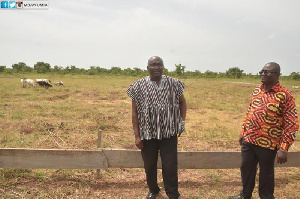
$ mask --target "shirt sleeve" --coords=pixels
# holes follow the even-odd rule
[[[280,143],[280,148],[286,151],[288,151],[289,148],[292,144],[295,138],[295,134],[299,129],[298,117],[296,109],[295,100],[294,98],[290,93],[288,99],[287,97],[287,102],[285,107],[283,110],[283,133],[279,145]]]
[[[134,88],[134,84],[131,84],[127,90],[126,92],[128,96],[134,100],[135,102],[136,100],[136,93]]]
[[[177,92],[178,98],[182,96],[185,88],[185,84],[182,82],[178,80],[178,94]]]
[[[245,131],[246,127],[247,124],[246,124],[249,112],[250,112],[252,104],[252,97],[251,99],[251,103],[250,101],[249,106],[247,111],[243,120],[242,127],[240,134],[242,136],[244,136]]]

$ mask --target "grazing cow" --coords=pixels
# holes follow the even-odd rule
[[[40,87],[45,87],[47,88],[52,87],[51,82],[50,80],[46,79],[38,79],[32,80],[34,79],[21,78],[21,83],[23,88],[27,87],[28,85],[34,87],[37,85],[42,86]]]
[[[50,80],[46,79],[36,79],[36,83],[40,86],[45,87],[47,88],[52,87],[51,82]]]
[[[21,78],[21,83],[23,88],[27,87],[27,85],[32,86],[33,87],[37,85],[35,84],[37,84],[35,80],[31,79],[23,78]]]
[[[64,86],[64,83],[61,81],[57,81],[53,83],[55,84],[53,85],[58,86]]]
[[[26,79],[26,85],[28,85],[34,87],[37,85],[36,81],[32,79]]]

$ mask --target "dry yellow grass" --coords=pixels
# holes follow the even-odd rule
[[[52,81],[63,81],[65,86],[46,89],[38,87],[32,88],[22,88],[19,77],[9,78],[0,78],[0,148],[51,148],[74,149],[97,149],[97,135],[99,128],[102,132],[102,148],[116,148],[135,149],[131,124],[131,101],[125,92],[128,86],[138,78],[134,77],[101,77],[81,76],[71,77],[49,76]],[[241,80],[246,83],[229,82],[229,80],[183,79],[186,85],[185,95],[188,103],[188,112],[186,122],[186,131],[179,139],[179,150],[224,151],[236,151],[240,150],[237,140],[242,120],[249,103],[251,91],[260,80]],[[0,169],[0,198],[144,198],[147,191],[143,169],[115,169],[101,170],[101,179],[96,178],[95,170],[22,170]],[[223,198],[236,193],[240,190],[240,173],[238,169],[230,170],[179,170],[180,190],[183,198]],[[300,168],[276,168],[276,198],[298,198],[299,192]],[[300,100],[300,91],[290,87],[294,85],[299,85],[299,82],[283,81],[283,85],[292,90],[298,104]],[[300,150],[298,136],[291,150]],[[256,188],[253,198],[258,198]],[[167,198],[163,192],[159,198]],[[162,187],[161,174],[158,179]]]

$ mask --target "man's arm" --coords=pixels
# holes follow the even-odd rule
[[[182,95],[181,97],[180,95],[179,101],[180,115],[182,119],[180,126],[181,126],[181,129],[179,130],[178,137],[185,131],[185,124],[186,112],[187,108],[186,101],[184,95]]]
[[[143,142],[140,137],[139,126],[138,114],[136,102],[133,99],[132,101],[132,120],[133,128],[135,139],[135,145],[140,149],[144,148],[143,147]]]
[[[179,99],[180,113],[181,117],[185,122],[187,108],[186,101],[184,95],[181,95]]]
[[[298,117],[296,111],[295,99],[294,99],[292,95],[289,95],[289,96],[283,111],[284,127],[282,136],[280,142],[280,147],[277,154],[277,163],[281,164],[287,162],[287,156],[289,147],[291,146],[295,138],[295,134],[298,130],[299,128]]]
[[[242,130],[240,131],[240,135],[238,141],[241,146],[242,146],[243,141],[244,139],[244,135],[246,131],[246,127],[247,119],[249,113],[251,109],[252,103],[252,99],[251,101],[248,108],[247,112],[243,120],[242,126]]]

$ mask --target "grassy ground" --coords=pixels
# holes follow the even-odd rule
[[[101,148],[116,148],[135,149],[131,123],[131,101],[125,92],[129,85],[139,78],[129,77],[104,77],[76,76],[70,77],[46,76],[53,81],[63,81],[65,86],[46,89],[39,87],[21,88],[20,77],[6,78],[0,77],[0,148],[50,148],[73,149],[97,149],[97,135],[99,128],[102,132],[102,139]],[[242,119],[248,107],[251,92],[260,80],[196,79],[182,79],[186,85],[185,95],[188,105],[188,111],[186,121],[186,132],[179,139],[179,150],[236,151],[240,150],[237,140],[241,126]],[[109,169],[100,171],[101,176],[97,179],[95,170],[24,170],[0,169],[0,198],[144,198],[147,192],[144,173],[142,169]],[[238,169],[230,170],[179,170],[179,182],[182,198],[223,198],[236,193],[240,190],[240,173]],[[276,198],[298,198],[299,192],[300,168],[276,168]],[[300,85],[300,81],[282,81],[283,85],[292,90],[298,104],[300,100],[300,90],[290,86],[295,85]],[[300,151],[299,139],[297,137],[291,151]],[[161,173],[158,180],[163,188]],[[258,198],[256,187],[253,198]],[[166,194],[162,193],[159,198],[166,198]]]

